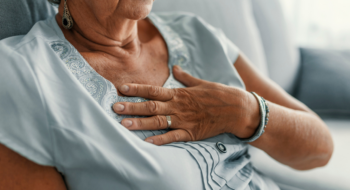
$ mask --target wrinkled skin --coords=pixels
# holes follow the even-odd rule
[[[146,141],[159,145],[175,142],[184,141],[196,141],[201,140],[224,133],[231,133],[242,138],[246,138],[252,135],[259,124],[260,120],[260,116],[258,103],[254,96],[247,91],[217,83],[213,83],[195,78],[182,71],[180,67],[174,66],[174,76],[189,88],[169,89],[148,85],[127,84],[120,87],[119,91],[127,96],[134,96],[143,97],[153,100],[148,102],[138,103],[129,103],[127,102],[115,104],[114,108],[117,114],[154,116],[153,117],[143,118],[123,119],[122,124],[130,130],[158,130],[167,128],[167,124],[166,115],[171,116],[171,131],[163,135],[148,138]]]

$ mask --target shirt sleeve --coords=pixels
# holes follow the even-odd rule
[[[207,26],[217,38],[221,44],[222,47],[228,59],[229,59],[230,63],[234,64],[239,56],[240,52],[239,48],[229,39],[228,38],[221,29],[218,29],[208,24],[207,25]]]
[[[220,40],[223,45],[224,50],[230,61],[233,65],[235,63],[240,54],[240,51],[238,47],[229,39],[227,37],[224,33],[220,30],[218,35]]]
[[[197,16],[193,16],[191,20],[190,17],[188,17],[191,22],[186,23],[189,29],[184,33],[189,35],[183,37],[185,40],[190,41],[186,39],[192,40],[191,43],[187,43],[190,52],[192,52],[191,57],[191,68],[193,72],[191,74],[196,77],[209,81],[224,84],[229,86],[234,87],[245,89],[245,85],[238,72],[234,66],[241,52],[226,36],[221,30],[216,28],[212,26],[206,22],[201,18]],[[190,44],[193,43],[194,45]]]
[[[48,118],[45,109],[45,105],[42,98],[40,87],[34,72],[30,64],[18,53],[2,43],[0,43],[0,56],[1,60],[0,79],[0,143],[28,159],[40,165],[52,166],[54,165],[52,156],[53,154]]]
[[[225,34],[222,30],[213,26],[201,18],[202,17],[195,16],[195,17],[206,29],[210,31],[213,36],[219,41],[220,45],[223,49],[223,50],[230,62],[230,63],[234,64],[239,56],[240,54],[240,50]]]

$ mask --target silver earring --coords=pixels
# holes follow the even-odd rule
[[[63,27],[68,30],[73,28],[73,20],[68,9],[67,2],[67,0],[63,0],[65,1],[64,4],[64,9],[62,21]]]

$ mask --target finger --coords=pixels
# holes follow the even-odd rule
[[[146,102],[137,103],[127,102],[121,102],[114,104],[113,108],[116,113],[122,115],[140,115],[144,116],[165,115],[171,115],[172,113],[172,109],[170,108],[168,103],[156,101],[148,101]]]
[[[137,97],[141,97],[149,99],[163,101],[167,101],[172,99],[174,95],[174,91],[171,89],[169,89],[161,87],[148,85],[132,84],[125,84],[117,88],[123,94],[129,96]]]
[[[179,129],[180,130],[176,130],[170,131],[164,134],[151,137],[148,138],[144,141],[157,145],[162,145],[171,143],[176,142],[184,142],[191,141],[191,137],[189,133],[187,131]]]
[[[122,120],[121,124],[130,130],[158,130],[167,129],[168,127],[166,116],[162,116],[159,115],[155,116],[147,118],[130,118]]]
[[[197,86],[205,82],[205,81],[202,80],[194,77],[182,70],[181,67],[176,65],[176,66],[173,67],[173,72],[174,76],[177,80],[185,85],[185,86],[190,87]]]

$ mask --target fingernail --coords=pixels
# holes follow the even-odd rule
[[[124,105],[120,104],[115,104],[114,109],[116,111],[121,112],[119,111],[124,111],[125,107]]]
[[[122,123],[123,126],[128,128],[129,127],[134,123],[130,120],[124,120]]]
[[[123,92],[128,92],[129,90],[129,86],[125,85],[122,85],[120,90]]]
[[[147,139],[146,142],[148,142],[152,144],[153,144],[154,141],[151,139]]]

